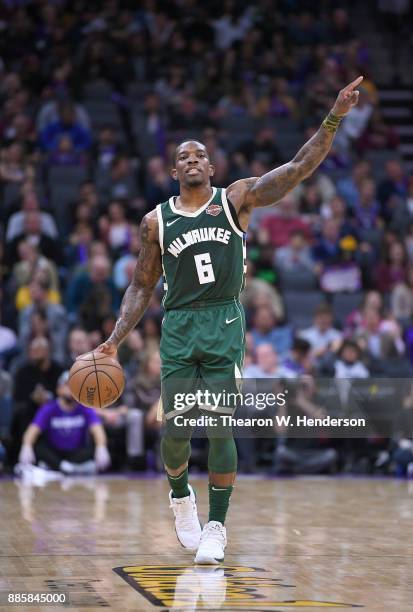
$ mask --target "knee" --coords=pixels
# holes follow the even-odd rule
[[[190,440],[185,438],[180,439],[171,437],[167,435],[161,439],[161,454],[164,464],[170,468],[176,469],[184,464],[188,461],[190,454]]]

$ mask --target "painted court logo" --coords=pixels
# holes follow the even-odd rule
[[[272,577],[267,570],[253,567],[225,565],[214,567],[187,565],[141,565],[114,568],[113,570],[153,606],[184,610],[207,609],[256,610],[260,612],[275,610],[278,605],[281,609],[302,608],[321,608],[325,609],[359,607],[354,604],[315,600],[298,600],[288,597],[295,585],[285,584],[282,579]],[[288,593],[286,597],[280,596],[286,594],[286,589]]]
[[[214,216],[214,217],[220,214],[222,210],[222,206],[214,204],[212,204],[208,206],[205,212],[210,215]]]

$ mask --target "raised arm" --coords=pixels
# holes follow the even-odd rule
[[[154,289],[162,273],[161,254],[158,235],[158,223],[155,209],[147,214],[143,219],[140,226],[141,246],[132,281],[125,293],[120,308],[120,314],[113,331],[107,341],[99,346],[96,350],[114,356],[120,344],[137,324],[142,317],[147,307]]]
[[[360,76],[340,91],[332,109],[316,133],[303,146],[291,161],[270,171],[262,176],[240,180],[228,187],[227,194],[238,211],[241,224],[245,226],[242,217],[247,217],[254,208],[275,204],[302,181],[313,173],[328,154],[341,119],[357,104],[359,92],[355,89],[364,78]]]

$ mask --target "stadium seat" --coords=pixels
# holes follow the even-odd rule
[[[21,183],[19,182],[5,182],[3,187],[2,202],[4,208],[7,208],[20,197]]]
[[[288,271],[279,269],[281,287],[283,291],[294,291],[299,292],[315,290],[317,286],[317,278],[311,271]]]
[[[333,295],[333,300],[332,302],[335,319],[341,326],[343,326],[348,315],[359,307],[362,301],[363,297],[363,292],[358,292],[356,293],[338,293]]]
[[[112,89],[111,85],[107,81],[101,80],[96,80],[86,84],[83,89],[83,95],[85,99],[106,100],[111,95]]]
[[[85,100],[85,106],[90,116],[92,127],[95,131],[100,129],[102,127],[109,125],[118,130],[121,126],[121,120],[116,106],[110,101],[98,101]]]
[[[312,325],[315,310],[319,304],[325,302],[324,294],[319,291],[294,292],[291,291],[283,293],[283,297],[285,306],[285,311],[289,322],[297,329],[303,329]]]
[[[87,173],[87,169],[83,167],[54,166],[50,168],[48,178],[49,185],[52,187],[56,185],[60,187],[64,184],[73,186],[77,190],[79,185],[86,179]]]

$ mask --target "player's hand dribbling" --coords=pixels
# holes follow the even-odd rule
[[[342,117],[346,115],[351,109],[351,108],[357,104],[359,96],[359,91],[355,89],[363,80],[363,76],[360,76],[342,89],[339,93],[332,109],[332,113],[338,117]]]
[[[117,356],[117,347],[113,342],[107,341],[98,346],[94,351],[95,352],[102,353],[114,358],[118,357]]]
[[[114,358],[117,359],[117,346],[113,343],[109,341],[107,341],[101,344],[92,351],[94,353],[102,353]],[[87,353],[85,354],[80,355],[75,359],[78,360],[84,358]]]

